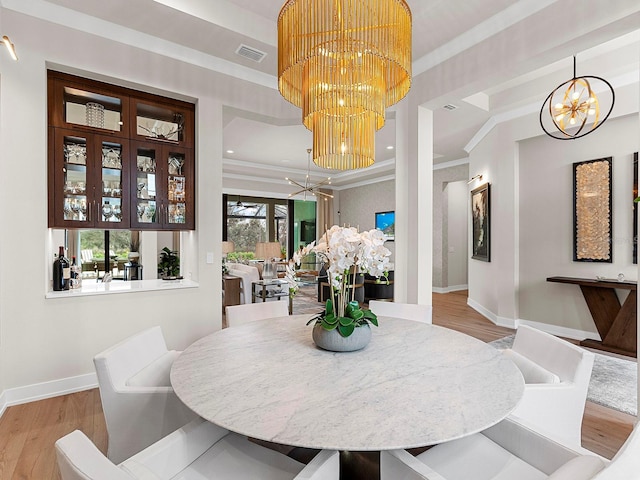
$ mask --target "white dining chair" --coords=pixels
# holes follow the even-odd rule
[[[581,429],[587,394],[595,356],[592,352],[552,335],[522,324],[517,330],[512,348],[503,351],[519,368],[525,380],[525,391],[522,399],[512,414],[575,446],[581,446]]]
[[[508,417],[496,425],[482,432],[438,445],[414,457],[405,450],[396,450],[381,452],[381,480],[578,480],[596,480],[629,479],[637,478],[638,466],[637,453],[634,454],[635,471],[628,467],[624,471],[628,473],[634,472],[636,476],[628,475],[616,476],[602,476],[612,465],[607,466],[607,460],[581,447],[577,448],[558,442],[538,430],[532,425]],[[630,438],[629,442],[638,442]]]
[[[386,316],[405,319],[418,321],[431,324],[432,322],[432,306],[430,305],[411,304],[405,303],[370,300],[369,303],[369,309],[378,316]]]
[[[270,318],[281,317],[289,315],[289,309],[288,301],[280,300],[275,301],[262,302],[239,305],[227,306],[225,310],[226,314],[227,327],[232,327],[242,325],[254,321]]]
[[[108,436],[108,457],[113,461],[118,463],[138,452],[197,417],[194,413],[177,398],[170,384],[169,376],[172,363],[182,352],[167,349],[160,327],[156,326],[143,331],[124,340],[95,356],[94,361]]]
[[[201,419],[197,419],[172,433],[133,456],[116,465],[104,456],[85,434],[77,429],[55,442],[57,460],[62,480],[167,480],[174,479],[187,480],[220,479],[247,480],[251,479],[272,480],[337,480],[339,476],[339,454],[335,451],[324,450],[317,454],[307,466],[278,452],[256,444],[243,437]]]

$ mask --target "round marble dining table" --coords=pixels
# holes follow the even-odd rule
[[[524,381],[517,367],[497,350],[481,341],[450,329],[408,320],[380,317],[380,327],[373,327],[371,343],[361,351],[334,353],[316,347],[311,336],[312,326],[305,326],[310,315],[296,315],[257,321],[237,327],[224,329],[200,339],[186,349],[174,363],[171,372],[171,383],[180,400],[204,419],[237,433],[263,440],[292,446],[322,449],[368,451],[427,446],[466,436],[492,426],[508,415],[516,406],[523,394]]]

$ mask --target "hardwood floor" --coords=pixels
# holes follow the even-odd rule
[[[59,438],[76,429],[82,430],[102,452],[106,452],[107,442],[106,429],[98,389],[86,391],[16,406],[9,407],[0,419],[0,480],[59,480],[55,457],[54,442]],[[631,431],[637,418],[587,401],[583,425],[583,446],[610,459],[624,442]],[[466,333],[487,342],[501,338],[514,332],[510,329],[496,326],[466,305],[467,291],[445,294],[433,294],[433,323]]]

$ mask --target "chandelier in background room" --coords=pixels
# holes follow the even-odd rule
[[[375,157],[375,132],[385,124],[385,109],[399,101],[408,93],[411,82],[411,12],[405,0],[289,0],[283,5],[278,18],[278,77],[279,91],[285,99],[302,109],[303,125],[313,132],[313,162],[323,168],[341,170],[364,168],[373,164]]]
[[[330,177],[316,184],[311,184],[310,179],[310,160],[312,149],[307,149],[308,157],[308,169],[304,185],[301,184],[287,177],[284,178],[289,182],[290,185],[295,185],[301,188],[300,190],[292,193],[287,196],[290,197],[303,193],[304,193],[304,200],[306,201],[307,192],[314,196],[319,195],[324,197],[325,201],[333,197],[333,195],[320,191],[319,188],[325,185],[328,185],[332,182]]]
[[[592,132],[605,122],[612,110],[615,102],[615,93],[610,83],[601,77],[593,76],[576,77],[576,57],[573,56],[573,78],[561,84],[549,94],[542,106],[540,112],[540,124],[545,133],[555,139],[568,140],[580,138]],[[606,109],[601,109],[601,102],[594,90],[610,92],[610,105]],[[606,115],[602,116],[602,111],[606,111]]]

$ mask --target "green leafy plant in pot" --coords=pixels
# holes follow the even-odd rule
[[[163,278],[167,279],[178,278],[180,271],[180,260],[178,255],[176,251],[171,251],[168,247],[164,247],[160,253],[160,261],[158,264],[158,274]]]

